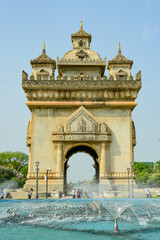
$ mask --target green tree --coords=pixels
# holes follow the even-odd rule
[[[155,172],[156,173],[160,173],[160,160],[158,161],[154,164]]]
[[[148,186],[153,187],[159,187],[160,185],[160,174],[152,173],[154,174],[151,174],[148,178],[147,182]]]
[[[7,185],[14,187],[22,187],[24,184],[25,183],[28,171],[28,155],[22,152],[13,152],[8,151],[0,153],[0,184],[3,186],[9,186]]]
[[[136,174],[135,180],[138,186],[140,187],[144,187],[149,186],[149,182],[150,182],[149,180],[152,175],[153,174],[155,170],[154,169],[154,163],[147,164],[144,162],[136,162],[135,161],[134,166],[135,176]]]
[[[15,164],[15,165],[17,164],[18,166],[18,162],[21,166],[21,167],[25,166],[28,162],[28,155],[22,152],[15,152],[8,151],[0,153],[0,165],[7,166],[10,164],[11,164],[11,166]],[[19,166],[18,167],[19,169]]]

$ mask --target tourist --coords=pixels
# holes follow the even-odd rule
[[[58,197],[59,199],[62,198],[62,191],[59,191],[58,193]]]
[[[31,198],[33,192],[33,189],[31,187],[28,192],[28,199],[32,199]]]
[[[3,199],[4,197],[4,193],[2,188],[0,188],[0,199]]]
[[[72,195],[73,199],[75,199],[75,195],[76,195],[75,189],[72,190]]]
[[[77,196],[76,194],[77,199],[81,198],[79,188],[77,191]]]
[[[150,194],[150,192],[148,188],[145,189],[146,194],[146,198],[149,198]]]

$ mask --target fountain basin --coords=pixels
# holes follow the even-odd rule
[[[120,238],[125,235],[125,239],[140,237],[143,239],[159,239],[158,236],[160,233],[160,200],[158,199],[113,199],[72,199],[68,200],[4,200],[0,201],[0,239],[17,239],[38,239],[36,238],[49,240],[52,239],[88,239],[86,240],[95,239],[107,239],[111,239]],[[116,232],[114,229],[115,219],[116,219],[118,226]]]

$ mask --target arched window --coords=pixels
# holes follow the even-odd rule
[[[79,43],[79,47],[83,47],[83,42],[82,39]]]

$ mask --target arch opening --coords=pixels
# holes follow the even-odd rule
[[[78,158],[78,161],[81,161],[82,163],[82,164],[86,164],[84,163],[86,162],[80,160],[82,159],[79,157],[77,153],[85,153],[86,155],[84,158],[88,158],[87,155],[89,155],[90,155],[93,161],[91,164],[91,160],[89,160],[90,162],[91,167],[95,168],[94,169],[93,178],[93,184],[97,185],[98,183],[99,185],[99,168],[98,155],[94,149],[88,146],[84,145],[79,145],[72,148],[66,153],[65,158],[66,160],[64,166],[64,192],[66,195],[68,191],[67,186],[68,186],[68,182],[67,171],[69,167],[70,167],[68,163],[71,158],[71,162],[72,160],[72,155],[74,158]],[[86,166],[84,165],[83,168],[86,168]],[[90,171],[89,168],[88,166],[88,171]],[[77,159],[75,159],[76,163],[77,161]],[[87,180],[87,176],[86,174],[86,178]],[[85,178],[84,174],[83,177]],[[88,159],[85,160],[88,161]],[[74,155],[76,156],[73,156]]]

